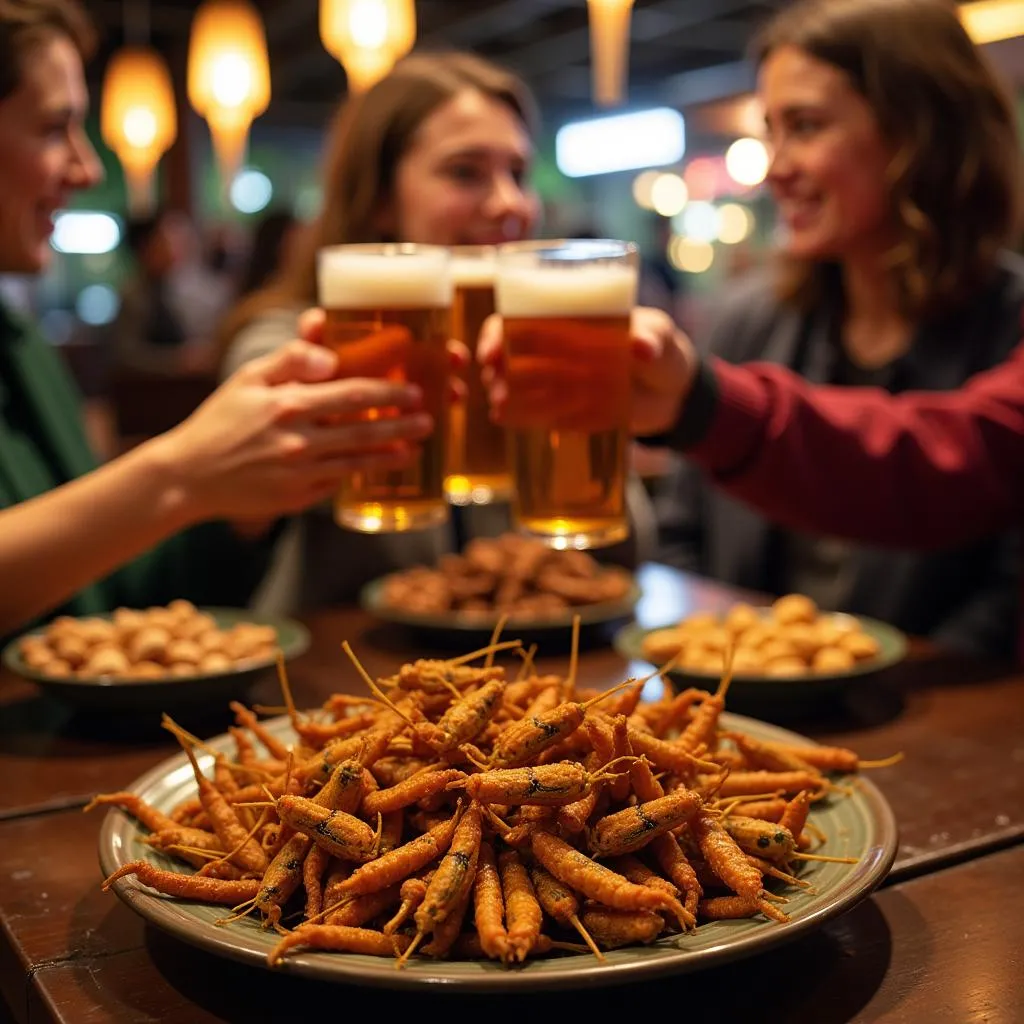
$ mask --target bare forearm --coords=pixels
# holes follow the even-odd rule
[[[163,440],[157,438],[84,477],[0,513],[0,635],[10,631],[65,600],[90,583],[105,576],[165,538],[191,524],[196,518],[188,499],[188,491],[169,457],[165,456]]]

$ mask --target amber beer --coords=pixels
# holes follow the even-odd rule
[[[629,535],[625,496],[630,406],[630,314],[635,302],[637,275],[635,247],[620,242],[561,242],[553,250],[501,251],[497,281],[497,307],[503,318],[506,367],[509,388],[510,446],[516,495],[514,512],[520,529],[556,547],[591,548],[614,544]],[[529,406],[529,396],[541,393],[549,397],[540,407]]]
[[[447,343],[450,336],[452,291],[448,250],[439,247],[383,244],[338,246],[321,250],[318,263],[319,295],[326,315],[323,342],[337,352],[340,377],[372,377],[419,385],[423,392],[425,410],[434,418],[435,430],[424,442],[416,463],[404,470],[354,472],[335,498],[335,518],[340,526],[367,533],[392,532],[420,529],[443,522],[449,513],[444,491],[445,451],[448,432],[448,366]],[[372,419],[398,415],[398,410],[383,408],[362,415]]]
[[[445,486],[450,502],[457,504],[485,504],[510,498],[512,490],[505,431],[491,420],[488,398],[477,367],[474,363],[465,375],[466,399],[452,408],[450,414],[449,468]],[[483,323],[495,310],[494,286],[495,250],[488,247],[459,247],[452,250],[453,306],[453,337],[462,342],[474,353]]]

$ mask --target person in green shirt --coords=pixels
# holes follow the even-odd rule
[[[76,391],[59,357],[31,323],[0,305],[0,637],[52,613],[94,614],[122,605],[142,607],[183,596],[198,603],[241,604],[262,576],[276,519],[326,500],[352,470],[405,465],[432,426],[415,388],[374,379],[334,380],[336,360],[331,352],[299,340],[240,369],[182,424],[98,468],[88,447]],[[89,18],[75,0],[0,0],[0,273],[36,274],[48,267],[53,217],[75,191],[96,185],[102,172],[83,128],[88,101],[82,63],[93,47]],[[351,423],[352,414],[380,406],[398,407],[402,414],[388,421]],[[349,425],[331,425],[347,415]]]

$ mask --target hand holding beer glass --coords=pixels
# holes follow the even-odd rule
[[[491,420],[487,393],[475,368],[471,367],[465,379],[467,396],[450,410],[449,462],[446,489],[449,501],[457,505],[482,504],[510,499],[512,492],[512,483],[508,460],[505,430]],[[453,337],[473,353],[485,320],[495,312],[494,281],[496,262],[496,248],[492,246],[461,246],[451,248],[454,291],[452,319]]]
[[[603,239],[508,244],[499,250],[496,279],[496,305],[503,322],[504,369],[508,394],[502,418],[509,430],[513,475],[516,490],[515,515],[519,528],[554,547],[583,549],[611,545],[629,534],[625,494],[630,417],[631,383],[630,317],[637,295],[638,251],[634,244]]]
[[[340,377],[371,377],[417,385],[423,394],[423,408],[434,420],[434,432],[424,442],[415,463],[403,469],[354,472],[335,498],[335,518],[340,526],[366,533],[393,532],[425,528],[445,521],[449,512],[444,493],[445,449],[448,430],[448,341],[450,337],[452,289],[449,252],[441,247],[383,243],[331,246],[320,251],[318,263],[319,299],[325,313],[322,342],[338,355]],[[394,417],[397,409],[375,409],[361,416],[372,420]]]

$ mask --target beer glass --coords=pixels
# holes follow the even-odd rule
[[[372,377],[419,385],[423,392],[425,410],[434,418],[434,432],[424,441],[416,463],[406,469],[354,472],[335,498],[335,518],[340,526],[367,533],[394,532],[425,528],[445,521],[449,512],[443,489],[448,425],[448,341],[450,337],[452,289],[449,252],[442,247],[384,243],[332,246],[318,253],[318,294],[326,315],[322,342],[338,354],[340,377]],[[384,408],[364,413],[361,418],[375,419],[397,415],[397,410]]]
[[[506,407],[515,492],[514,513],[519,529],[557,548],[585,549],[611,545],[629,534],[625,497],[630,411],[630,317],[637,291],[638,253],[634,244],[609,240],[564,240],[502,246],[497,257],[496,306],[503,319],[505,368],[509,392]]]
[[[465,400],[452,407],[450,414],[449,466],[445,485],[449,501],[456,505],[483,504],[510,498],[512,489],[505,435],[505,431],[491,420],[487,395],[482,384],[478,367],[473,363],[465,377],[467,392]],[[495,311],[494,284],[496,249],[492,246],[463,246],[452,248],[453,308],[453,338],[463,342],[474,355],[482,324]]]

